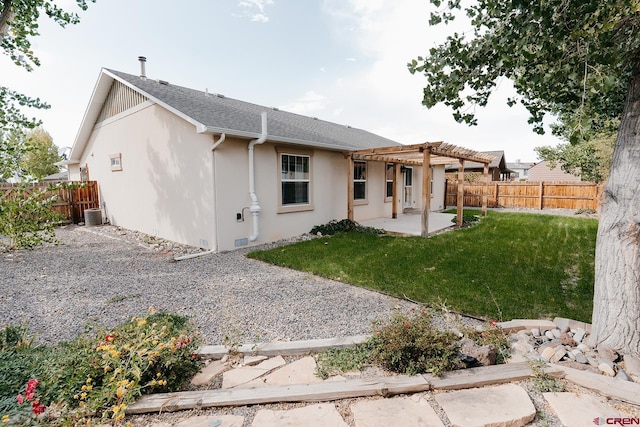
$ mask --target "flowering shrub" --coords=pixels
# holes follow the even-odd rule
[[[37,379],[31,377],[23,388],[3,389],[0,384],[0,427],[7,425],[28,425],[25,414],[34,420],[47,409],[45,405],[54,404],[61,413],[60,423],[67,425],[81,425],[91,423],[90,418],[98,416],[116,425],[125,417],[125,408],[143,393],[179,390],[200,368],[200,362],[194,354],[201,340],[186,318],[166,313],[152,313],[145,316],[136,317],[112,330],[107,331],[100,329],[81,335],[74,340],[51,348],[33,363],[25,363],[14,353],[10,354],[0,349],[0,382],[5,378],[24,375],[21,369],[38,373]],[[5,355],[10,363],[3,364]]]

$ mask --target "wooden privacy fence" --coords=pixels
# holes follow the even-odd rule
[[[600,196],[604,187],[604,183],[582,182],[511,182],[493,181],[488,184],[488,194],[487,207],[543,209],[552,209],[556,208],[571,209],[598,209]],[[471,183],[465,182],[463,186],[464,200],[464,207],[481,207],[485,187],[484,183]],[[455,206],[457,202],[457,196],[458,186],[457,182],[446,180],[445,202],[447,206]]]
[[[97,181],[90,181],[86,182],[67,182],[64,187],[57,188],[46,193],[46,197],[57,195],[57,201],[52,205],[52,209],[60,214],[68,220],[76,223],[84,221],[84,211],[87,209],[95,209],[99,208],[98,186]],[[7,198],[18,191],[20,184],[16,184],[0,183],[0,197]],[[49,183],[35,183],[28,186],[25,191],[26,196],[32,194],[36,191],[46,190],[51,184]]]

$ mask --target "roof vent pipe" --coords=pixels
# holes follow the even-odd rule
[[[254,150],[254,146],[265,142],[267,138],[267,113],[265,111],[261,113],[262,124],[262,128],[260,137],[251,141],[248,146],[249,160],[249,193],[251,200],[251,204],[249,210],[252,214],[253,232],[249,239],[252,243],[257,240],[259,233],[259,227],[258,216],[261,210],[257,196],[255,192],[255,173]]]
[[[146,79],[145,66],[146,61],[146,57],[142,56],[139,56],[138,59],[140,63],[140,76],[142,79]]]

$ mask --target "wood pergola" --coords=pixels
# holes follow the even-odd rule
[[[463,201],[464,161],[478,162],[484,164],[484,175],[485,187],[482,199],[482,215],[486,216],[488,187],[488,175],[489,165],[496,157],[487,154],[445,143],[441,141],[410,145],[394,146],[346,152],[345,156],[348,160],[348,194],[347,215],[349,219],[354,220],[354,160],[384,162],[393,164],[393,195],[392,218],[397,218],[398,208],[397,188],[400,177],[400,165],[422,166],[422,209],[421,232],[422,237],[428,237],[428,214],[430,209],[431,191],[431,166],[452,163],[452,159],[459,161],[458,178],[457,219],[457,225],[461,227],[463,220]]]

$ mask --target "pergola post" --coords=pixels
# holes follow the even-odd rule
[[[488,182],[489,184],[488,175],[489,165],[488,163],[484,163],[483,176],[484,174],[484,184],[482,200],[482,206],[481,213],[482,217],[485,217],[487,213],[488,189]]]
[[[428,223],[430,207],[431,193],[431,148],[427,145],[423,151],[423,157],[422,174],[423,178],[422,187],[422,206],[421,237],[425,238],[428,237]]]
[[[398,213],[398,185],[400,181],[400,165],[397,163],[393,163],[393,178],[392,199],[393,197],[392,204],[392,218],[396,220]]]
[[[461,227],[463,224],[463,217],[464,195],[464,159],[459,159],[458,182],[457,207],[457,220],[456,222],[458,227]]]
[[[347,164],[348,170],[347,177],[348,181],[347,186],[347,219],[354,221],[354,163],[353,156],[349,154],[347,157]]]

